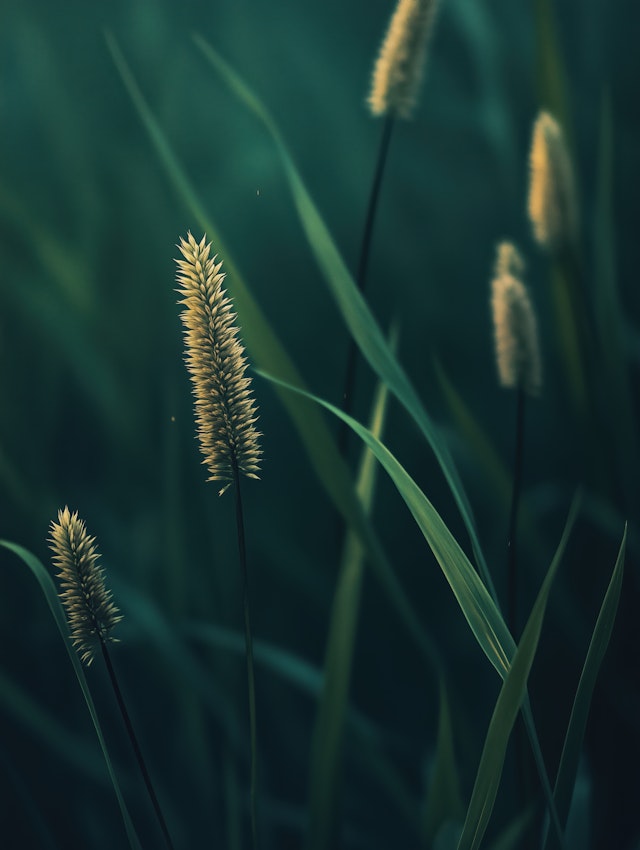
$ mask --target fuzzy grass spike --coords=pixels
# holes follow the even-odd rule
[[[239,329],[235,324],[236,314],[223,286],[225,274],[220,271],[223,264],[210,256],[211,246],[204,235],[199,244],[189,232],[186,240],[181,239],[179,247],[184,259],[177,260],[179,292],[181,296],[187,367],[191,377],[195,401],[197,431],[203,456],[212,481],[222,481],[221,495],[234,481],[234,465],[245,477],[258,478],[261,453],[256,425],[258,412],[250,390],[251,380],[245,375],[247,364],[243,346],[238,337]]]
[[[406,119],[411,117],[422,81],[428,43],[437,7],[437,0],[399,0],[391,20],[374,69],[371,92],[368,101],[372,114],[376,116],[391,115]]]
[[[73,513],[66,507],[58,512],[58,522],[51,521],[49,544],[53,552],[53,563],[57,570],[62,589],[60,594],[67,616],[73,642],[82,662],[88,666],[92,663],[96,647],[102,641],[115,641],[110,632],[122,618],[112,599],[111,592],[106,589],[103,570],[100,564],[95,538],[88,534],[83,520],[79,519],[77,511]]]

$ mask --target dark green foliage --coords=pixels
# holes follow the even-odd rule
[[[353,295],[353,274],[381,128],[366,109],[369,75],[390,11],[390,4],[294,3],[155,2],[50,4],[28,0],[0,10],[0,269],[0,534],[48,561],[47,528],[62,504],[74,505],[99,539],[108,581],[124,616],[113,652],[176,848],[248,846],[249,738],[233,505],[206,484],[196,438],[175,293],[175,244],[185,232],[206,233],[223,264],[250,365],[339,406],[350,333],[363,351],[352,415],[365,422],[380,378],[391,393],[381,452],[402,486],[381,472],[367,517],[352,473],[363,444],[352,433],[347,460],[337,450],[338,420],[309,399],[255,376],[264,454],[260,486],[245,488],[257,692],[261,847],[302,847],[314,790],[309,774],[314,729],[339,730],[319,757],[341,781],[324,800],[341,848],[455,848],[465,819],[501,682],[490,662],[505,676],[516,645],[504,626],[507,530],[513,434],[513,398],[496,384],[488,284],[496,242],[513,239],[527,260],[526,280],[538,312],[544,379],[541,395],[528,404],[518,551],[519,622],[527,622],[554,554],[576,485],[584,485],[582,508],[550,592],[524,704],[553,789],[559,764],[558,815],[564,825],[577,770],[591,805],[586,827],[593,847],[635,848],[640,837],[636,815],[640,750],[638,656],[638,414],[640,305],[636,230],[638,125],[634,113],[636,10],[624,17],[596,2],[441,3],[430,48],[428,71],[413,120],[394,126],[373,235],[365,303]],[[0,782],[7,846],[126,847],[128,841],[154,847],[154,824],[98,664],[72,670],[46,604],[14,553],[31,566],[64,633],[64,616],[40,562],[16,548],[0,550]],[[575,162],[581,214],[579,254],[553,267],[533,244],[526,212],[528,146],[533,119],[542,105],[561,118]],[[510,743],[483,847],[518,846],[541,835],[543,795],[533,767],[531,803],[522,809]],[[365,550],[341,575],[354,578],[341,615],[345,624],[322,703],[323,670],[340,567],[338,511]],[[588,402],[576,406],[553,302],[555,278],[571,293]],[[399,315],[401,344],[394,354],[380,329]],[[625,584],[621,559],[610,577],[627,520]],[[583,850],[569,815],[566,849]],[[103,760],[106,748],[124,819]]]

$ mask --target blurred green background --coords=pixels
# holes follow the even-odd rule
[[[106,48],[105,29],[112,31],[155,115],[256,299],[315,394],[339,402],[348,334],[308,248],[272,143],[253,117],[235,100],[193,45],[192,33],[199,32],[243,75],[271,110],[348,264],[353,269],[381,128],[364,107],[372,65],[394,4],[241,0],[201,3],[170,0],[54,4],[27,0],[0,6],[0,537],[22,543],[48,564],[47,526],[64,504],[79,512],[98,541],[118,605],[126,616],[114,654],[136,724],[180,847],[226,847],[237,793],[242,806],[247,770],[243,654],[188,641],[197,670],[171,655],[154,625],[211,622],[242,634],[232,498],[218,499],[200,464],[174,288],[176,241],[190,229],[200,238],[198,223],[173,190]],[[530,290],[539,315],[545,370],[545,392],[528,407],[525,490],[535,534],[522,548],[523,612],[528,610],[557,543],[573,490],[586,479],[588,499],[553,596],[530,689],[549,770],[554,773],[581,664],[632,501],[591,476],[579,446],[552,333],[548,262],[534,246],[525,212],[529,136],[538,106],[534,3],[442,1],[415,120],[395,127],[374,238],[368,299],[384,328],[397,316],[401,327],[399,355],[427,407],[446,433],[477,516],[479,531],[499,592],[503,593],[507,507],[484,454],[470,443],[441,390],[434,355],[509,469],[512,455],[513,397],[497,387],[488,290],[496,240],[513,238],[527,259]],[[0,555],[0,829],[9,847],[125,847],[124,831],[84,704],[38,586],[11,555]],[[268,383],[255,378],[264,451],[263,477],[245,487],[254,635],[321,667],[338,561],[335,511],[312,471],[292,424]],[[640,358],[636,180],[640,114],[636,105],[638,11],[629,5],[557,0],[555,6],[579,177],[586,284],[594,287],[601,105],[610,97],[613,135],[613,214],[616,272],[631,377],[637,389]],[[637,536],[632,528],[621,612],[595,697],[580,780],[591,806],[590,837],[576,847],[638,847],[639,737]],[[410,794],[421,800],[433,752],[437,714],[437,687],[377,583],[366,577],[354,668],[352,703],[369,718]],[[373,518],[397,574],[445,657],[456,699],[453,713],[463,795],[467,801],[499,682],[482,656],[408,511],[385,476],[380,476]],[[259,666],[256,679],[266,848],[300,847],[307,801],[309,747],[316,702],[288,681]],[[344,847],[419,847],[415,831],[347,738],[343,801]],[[384,439],[427,494],[468,552],[467,538],[433,454],[404,412],[392,402]],[[153,828],[101,669],[88,676],[142,834]],[[366,422],[375,380],[361,364],[355,415]],[[507,781],[489,834],[507,824],[514,801]],[[637,468],[628,472],[637,498]]]

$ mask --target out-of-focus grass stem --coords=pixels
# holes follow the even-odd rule
[[[524,449],[524,434],[525,394],[523,388],[520,384],[516,391],[516,412],[515,445],[513,471],[513,484],[510,509],[507,543],[508,555],[508,602],[507,606],[508,626],[515,640],[518,626],[518,611],[517,598],[518,594],[517,569],[517,535],[518,515],[522,484]]]

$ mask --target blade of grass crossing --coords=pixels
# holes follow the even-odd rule
[[[0,545],[12,552],[28,567],[39,583],[57,626],[72,664],[86,703],[102,750],[113,787],[120,809],[130,846],[134,850],[141,850],[139,840],[132,822],[118,782],[97,715],[94,703],[80,662],[70,640],[66,617],[61,605],[55,585],[51,577],[39,560],[31,553],[19,545],[0,539]]]
[[[458,601],[462,611],[478,642],[487,657],[502,677],[508,672],[510,660],[515,650],[515,644],[501,615],[483,583],[467,557],[431,503],[415,482],[389,450],[366,428],[331,404],[283,382],[258,370],[263,377],[288,387],[291,391],[301,393],[312,399],[346,422],[373,452],[393,481],[416,521],[440,566]]]
[[[538,595],[524,630],[509,671],[503,683],[489,726],[462,834],[458,846],[458,850],[475,850],[480,846],[491,816],[501,778],[508,741],[526,692],[528,676],[536,653],[549,594],[573,523],[575,504],[566,522],[562,538]]]
[[[393,481],[412,514],[438,562],[480,647],[502,678],[506,676],[515,652],[515,644],[502,616],[481,580],[457,542],[431,503],[389,450],[364,427],[329,403],[289,385],[291,391],[301,393],[314,400],[347,423],[372,450]],[[548,808],[556,831],[561,833],[553,796],[526,691],[522,707],[523,715]],[[576,498],[570,513],[570,525],[575,520],[579,503]],[[275,383],[279,380],[262,373],[258,373]],[[566,544],[566,532],[561,541],[561,547]]]
[[[235,94],[261,121],[271,136],[281,157],[287,179],[305,232],[311,248],[350,331],[370,365],[415,420],[433,450],[464,520],[482,576],[494,599],[496,594],[480,545],[471,508],[448,450],[427,413],[410,381],[391,350],[345,264],[326,226],[313,202],[270,114],[235,72],[204,39],[195,34],[194,40],[201,51]]]
[[[613,572],[595,625],[575,696],[558,769],[554,792],[557,810],[562,826],[566,825],[573,791],[577,775],[581,750],[593,693],[600,668],[610,640],[617,612],[622,586],[627,535],[626,525]],[[551,835],[551,846],[555,847],[554,839]],[[548,842],[545,836],[545,847]]]
[[[374,573],[385,589],[391,603],[414,640],[432,666],[437,668],[437,655],[433,643],[421,624],[393,571],[355,493],[348,466],[340,455],[333,438],[316,405],[277,387],[278,395],[293,422],[315,472],[332,501],[349,526],[356,531],[366,547]],[[243,339],[252,357],[259,366],[295,386],[303,386],[304,382],[239,273],[216,228],[205,212],[204,208],[144,98],[113,36],[107,32],[105,37],[115,65],[171,182],[178,195],[223,256],[230,290],[243,330]]]

